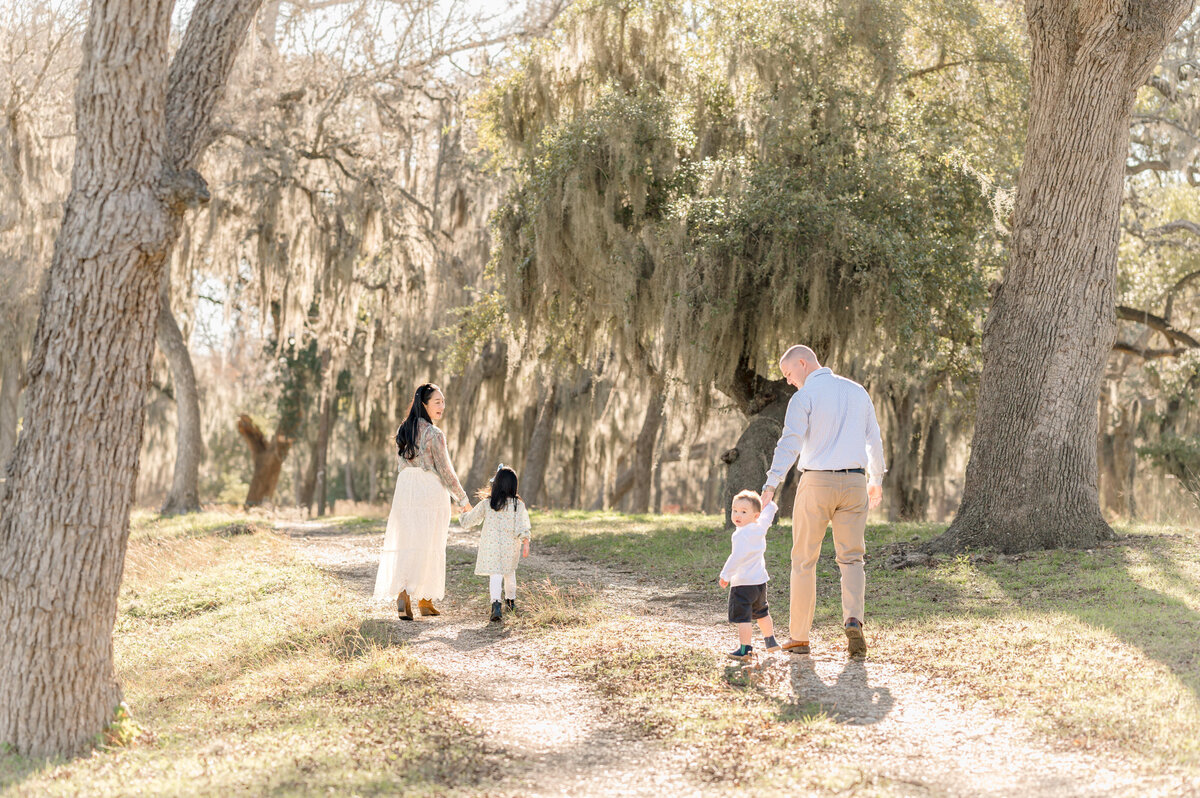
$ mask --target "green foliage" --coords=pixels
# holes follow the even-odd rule
[[[1166,433],[1138,449],[1138,453],[1167,474],[1179,480],[1182,485],[1200,508],[1200,436],[1191,436],[1172,433]]]
[[[120,748],[129,746],[143,731],[142,727],[133,718],[126,703],[122,702],[114,708],[113,719],[106,728],[103,735],[103,745],[107,748]]]
[[[512,321],[535,349],[560,351],[580,361],[613,348],[634,360],[656,360],[692,385],[730,390],[741,364],[765,373],[783,343],[807,340],[836,364],[903,372],[923,363],[961,373],[974,367],[979,316],[986,300],[984,280],[1000,256],[989,200],[960,163],[964,160],[1004,183],[1015,169],[1024,78],[1023,45],[1016,18],[983,2],[801,4],[780,2],[684,3],[596,0],[576,6],[550,40],[529,48],[512,70],[495,78],[479,105],[483,140],[517,180],[496,218],[497,245],[492,263]],[[854,346],[879,352],[876,363],[850,362]]]
[[[307,340],[298,340],[293,335],[281,347],[274,341],[267,341],[267,348],[272,351],[278,348],[276,359],[279,388],[277,407],[279,418],[277,427],[281,434],[291,438],[297,435],[319,385],[321,377],[321,366],[317,338],[306,335]]]
[[[495,337],[498,330],[503,330],[508,323],[503,296],[499,292],[492,290],[482,295],[471,304],[452,310],[455,322],[439,330],[437,334],[449,340],[447,348],[441,356],[441,363],[448,374],[462,374],[471,360],[480,349]]]

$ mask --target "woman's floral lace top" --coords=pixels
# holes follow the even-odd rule
[[[459,506],[468,503],[467,496],[460,483],[449,457],[444,434],[441,430],[429,422],[422,419],[418,422],[417,455],[409,461],[401,456],[399,468],[402,472],[406,468],[415,467],[434,472]]]

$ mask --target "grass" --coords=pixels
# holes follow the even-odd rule
[[[242,518],[208,514],[175,519],[137,518],[133,527],[115,631],[115,657],[126,700],[144,733],[128,745],[64,763],[0,755],[0,793],[7,795],[304,795],[328,791],[361,794],[442,794],[480,790],[503,766],[502,760],[449,712],[440,677],[421,666],[404,648],[382,644],[347,594],[333,581],[297,558],[287,540]]]
[[[1200,774],[1200,531],[1133,528],[1121,530],[1127,537],[1115,546],[1086,551],[1036,552],[1016,558],[944,558],[931,566],[889,572],[878,558],[868,561],[868,632],[873,660],[893,663],[932,677],[967,701],[984,700],[1068,746],[1115,749],[1157,765],[1178,765]],[[705,602],[715,614],[722,611],[723,595],[715,580],[728,551],[728,537],[718,517],[688,516],[665,517],[545,512],[533,520],[539,544],[655,579],[671,590],[682,586],[712,594]],[[831,539],[827,537],[818,569],[818,600],[813,645],[841,644],[839,586]],[[775,580],[773,611],[777,626],[786,631],[786,588],[789,570],[790,524],[785,521],[768,538],[767,565]],[[897,524],[868,527],[868,553],[895,541],[929,538],[942,530],[936,525]]]
[[[339,583],[305,563],[261,517],[217,512],[174,518],[140,515],[134,520],[115,630],[116,666],[140,734],[130,743],[67,762],[34,761],[0,753],[0,795],[491,794],[503,791],[502,775],[513,764],[456,717],[457,688],[422,666],[406,647],[393,645],[386,624],[363,620],[360,607]],[[1200,765],[1200,533],[1135,527],[1117,545],[1084,552],[1039,552],[1017,558],[945,557],[931,566],[890,572],[878,557],[868,562],[868,628],[872,660],[893,663],[968,701],[983,701],[1064,745],[1116,752],[1147,765],[1177,765],[1195,777]],[[906,795],[910,788],[853,767],[860,738],[839,719],[836,707],[791,701],[772,679],[811,680],[800,657],[763,671],[729,665],[720,651],[682,646],[654,626],[651,607],[639,618],[609,611],[599,585],[570,581],[522,564],[517,616],[508,616],[496,634],[518,636],[541,661],[588,683],[622,727],[655,742],[711,788],[761,792],[787,788],[809,794]],[[700,516],[623,516],[611,513],[545,513],[534,515],[535,544],[651,580],[701,613],[723,616],[725,594],[715,583],[729,546],[720,518]],[[454,546],[447,552],[449,603],[487,617],[487,578],[473,574],[474,555]],[[842,646],[837,572],[827,540],[820,567],[815,649]],[[785,631],[790,527],[785,523],[770,535],[767,556],[776,624]],[[875,525],[868,529],[868,550],[939,533],[936,525]],[[377,536],[384,525],[379,518],[340,518],[329,522],[342,532]]]

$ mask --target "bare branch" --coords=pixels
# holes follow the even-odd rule
[[[1156,171],[1163,172],[1172,171],[1170,163],[1164,160],[1144,160],[1132,165],[1127,163],[1125,169],[1125,173],[1128,177],[1140,174],[1146,171]]]
[[[1194,235],[1200,236],[1200,224],[1187,220],[1176,220],[1165,224],[1145,231],[1147,236],[1160,236],[1170,233],[1183,231],[1188,232]]]
[[[1170,357],[1178,357],[1192,350],[1186,347],[1178,347],[1171,349],[1153,349],[1141,348],[1122,342],[1117,341],[1112,347],[1112,351],[1130,354],[1146,360],[1152,360]]]
[[[1181,343],[1190,349],[1200,348],[1200,341],[1188,334],[1173,327],[1166,318],[1145,311],[1123,306],[1117,306],[1116,311],[1117,318],[1128,321],[1138,322],[1164,335],[1173,344]]]
[[[983,58],[969,58],[946,62],[940,62],[932,66],[919,69],[904,75],[899,79],[900,83],[913,79],[919,78],[940,71],[958,66],[964,66],[974,64],[999,64],[1005,62],[999,59],[982,57]]]

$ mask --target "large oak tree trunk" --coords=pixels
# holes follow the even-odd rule
[[[632,512],[639,513],[649,512],[654,473],[654,457],[655,447],[662,424],[666,397],[662,379],[654,379],[652,383],[652,394],[648,403],[643,423],[636,440],[633,466],[634,478],[632,489]]]
[[[520,479],[520,490],[526,503],[531,506],[539,504],[542,500],[545,475],[548,464],[553,429],[557,413],[557,383],[554,383],[546,393],[539,408],[534,426],[524,467]]]
[[[199,0],[170,75],[167,61],[172,3],[168,0],[93,0],[76,93],[76,146],[72,185],[45,288],[29,366],[26,424],[7,469],[8,493],[0,510],[0,739],[25,755],[74,754],[86,749],[105,726],[122,695],[113,670],[112,634],[142,436],[144,395],[149,385],[162,270],[187,205],[207,195],[202,179],[190,168],[207,142],[208,123],[256,4],[253,0]]]
[[[1136,503],[1134,493],[1137,464],[1136,435],[1140,418],[1140,403],[1136,400],[1125,406],[1113,407],[1119,397],[1119,382],[1114,382],[1102,393],[1100,405],[1100,434],[1098,444],[1098,453],[1102,510],[1111,517],[1132,518],[1136,516]]]
[[[1017,190],[1011,261],[984,326],[983,365],[974,438],[959,512],[949,530],[937,543],[940,548],[991,547],[1006,551],[1089,545],[1113,535],[1100,512],[1097,485],[1097,400],[1104,366],[1115,335],[1114,301],[1119,213],[1132,98],[1190,8],[1191,0],[1147,0],[1135,3],[1079,3],[1062,0],[1033,0],[1026,4],[1032,50],[1028,137]]]
[[[164,277],[157,323],[157,341],[167,360],[171,371],[177,410],[177,450],[171,489],[161,509],[161,514],[177,514],[197,511],[201,508],[198,492],[199,467],[204,453],[201,425],[199,396],[193,363],[185,340],[171,309],[168,284]]]
[[[780,381],[772,384],[772,392],[761,396],[767,403],[752,417],[733,448],[722,453],[722,459],[728,466],[723,494],[723,502],[726,526],[732,526],[729,514],[733,496],[743,490],[760,490],[764,484],[776,445],[782,432],[788,404],[794,392],[793,388]]]
[[[305,477],[303,491],[300,503],[311,514],[313,501],[318,505],[317,516],[324,516],[327,499],[327,463],[329,443],[336,414],[336,398],[331,391],[320,399],[317,437],[313,444],[309,467]]]
[[[479,433],[476,439],[473,450],[472,463],[466,480],[463,484],[465,489],[469,492],[473,489],[478,490],[491,476],[495,468],[495,464],[491,456],[490,443],[490,436],[486,433]]]

